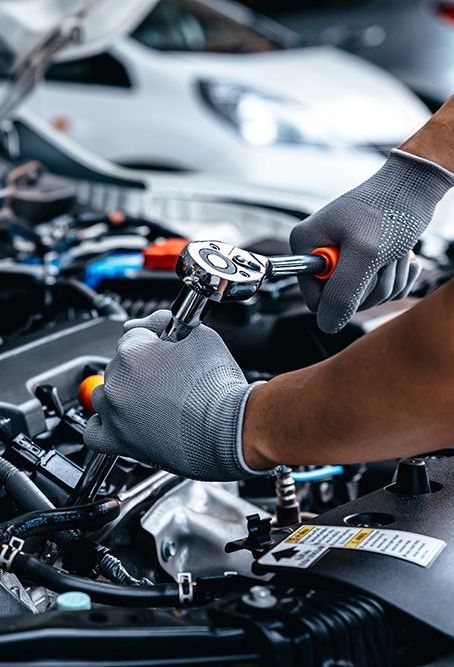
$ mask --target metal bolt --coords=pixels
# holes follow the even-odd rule
[[[169,538],[164,538],[161,544],[161,554],[163,561],[167,562],[176,555],[177,551],[174,541]]]
[[[296,488],[295,483],[291,475],[291,468],[285,465],[281,465],[276,468],[276,525],[281,526],[285,526],[299,523],[300,519],[300,513],[299,502],[296,493]]]
[[[254,601],[257,601],[265,599],[269,599],[270,595],[270,591],[266,588],[262,586],[255,586],[251,588],[249,592],[251,597]]]
[[[269,608],[274,606],[277,602],[277,598],[273,595],[269,589],[263,586],[256,585],[250,588],[248,593],[243,596],[242,599],[248,605],[260,608]]]

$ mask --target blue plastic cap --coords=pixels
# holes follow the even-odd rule
[[[77,591],[69,591],[58,595],[56,599],[56,605],[58,610],[67,611],[73,611],[90,610],[92,606],[91,599],[89,595],[83,592]]]
[[[143,256],[141,252],[132,252],[128,253],[117,253],[96,259],[86,265],[84,280],[85,284],[93,289],[97,289],[98,286],[103,279],[114,278],[124,278],[135,274],[143,269]]]

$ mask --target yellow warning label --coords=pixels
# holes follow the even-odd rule
[[[384,556],[397,558],[422,567],[429,567],[447,545],[445,541],[426,535],[384,528],[367,528],[326,525],[302,525],[294,532],[286,537],[284,541],[279,543],[260,559],[260,563],[278,568],[294,567],[304,569],[310,567],[314,564],[330,550],[345,549],[353,551],[374,553]]]
[[[315,525],[304,525],[292,533],[284,542],[295,544],[293,543],[298,543],[302,541],[311,531],[315,529]]]
[[[373,529],[367,528],[361,530],[357,533],[345,544],[345,548],[350,548],[354,549],[359,547],[362,542],[373,532]]]

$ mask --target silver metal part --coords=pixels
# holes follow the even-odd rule
[[[176,555],[177,551],[175,543],[170,538],[164,538],[161,544],[161,554],[163,561],[167,562]]]
[[[289,276],[298,275],[304,273],[310,273],[314,274],[323,272],[326,265],[325,258],[315,255],[303,255],[301,256],[281,256],[268,258],[268,277]]]
[[[296,486],[291,474],[291,468],[285,465],[276,466],[276,480],[275,484],[276,496],[276,525],[281,526],[291,525],[299,522],[300,518],[300,511],[299,504],[296,493]]]
[[[202,317],[207,301],[206,297],[190,290],[184,287],[180,292],[173,304],[171,309],[172,313],[172,318],[162,338],[175,342],[182,340],[196,327],[201,323]]]
[[[175,271],[185,285],[171,308],[173,318],[161,338],[176,342],[185,338],[201,321],[208,301],[220,302],[246,300],[255,295],[265,279],[280,276],[292,276],[304,273],[317,274],[325,269],[325,259],[315,255],[268,257],[242,249],[228,243],[216,241],[196,241],[188,244],[181,253]]]
[[[277,602],[277,598],[273,595],[269,589],[263,586],[258,585],[250,588],[248,592],[242,596],[243,602],[250,606],[258,608],[270,608],[275,606]]]
[[[38,613],[39,610],[32,597],[22,584],[15,574],[0,570],[0,617],[13,616],[28,613]]]
[[[55,602],[58,594],[42,586],[32,586],[27,587],[26,592],[30,599],[34,609],[32,609],[33,613],[43,613],[49,611],[55,606]]]
[[[130,585],[140,585],[140,580],[132,576],[126,569],[120,560],[111,553],[106,553],[99,564],[99,574],[105,578],[115,583]]]
[[[119,525],[128,513],[132,512],[138,505],[147,500],[159,495],[164,489],[178,481],[179,477],[171,473],[160,470],[131,488],[119,493],[118,498],[120,502],[120,513],[118,517],[94,533],[94,537],[99,541],[105,540]]]
[[[238,483],[206,483],[190,480],[185,480],[158,499],[141,519],[141,527],[154,538],[159,564],[166,573],[176,580],[179,572],[191,571],[194,577],[222,575],[226,571],[232,571],[251,576],[252,555],[245,550],[227,554],[224,549],[226,543],[244,536],[244,516],[259,512],[261,517],[271,516],[238,496]],[[169,558],[163,557],[169,555],[168,546],[171,542],[173,555]]]

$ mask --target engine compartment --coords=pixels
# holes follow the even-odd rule
[[[181,238],[177,231],[152,217],[82,200],[76,181],[50,174],[38,163],[2,158],[0,230],[0,301],[5,315],[0,324],[0,597],[0,664],[21,661],[27,651],[38,665],[50,659],[59,664],[166,665],[170,664],[414,666],[448,665],[454,654],[454,628],[449,611],[453,562],[451,449],[399,465],[394,461],[372,464],[297,468],[279,467],[275,477],[226,484],[191,481],[124,457],[109,457],[89,452],[83,444],[83,431],[93,408],[80,385],[97,380],[114,354],[125,320],[169,307],[179,290],[169,239]],[[313,316],[302,303],[295,279],[272,280],[252,300],[213,307],[206,322],[220,333],[250,381],[307,366],[331,356],[379,324],[412,305],[412,298],[359,314],[341,334],[327,337],[318,330]],[[429,263],[417,290],[420,297],[450,270],[449,249],[442,261]],[[285,253],[287,248],[280,238],[258,236],[247,248],[260,253]],[[418,483],[409,486],[404,466],[417,470]],[[381,545],[365,549],[346,545],[352,539],[357,547],[375,538]],[[394,544],[382,546],[388,531],[398,531]]]

